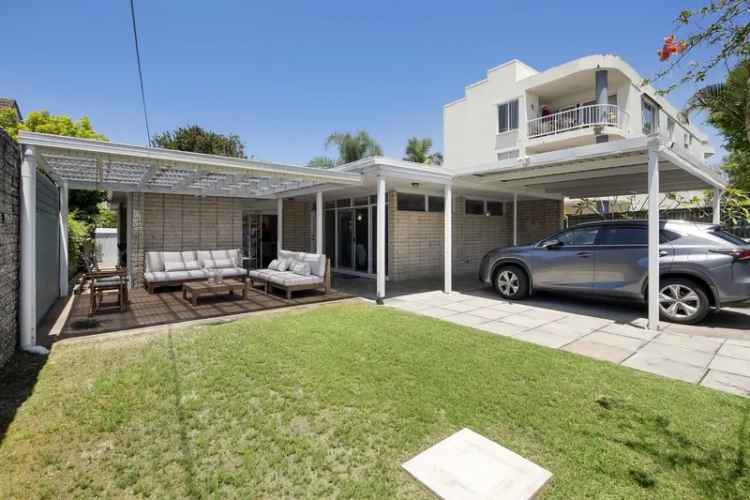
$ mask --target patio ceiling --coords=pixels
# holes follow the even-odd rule
[[[471,168],[457,174],[459,179],[470,179],[503,189],[522,189],[575,198],[608,196],[646,193],[648,189],[648,146],[646,137],[642,137],[580,147],[573,149],[538,154],[527,158]],[[662,193],[713,188],[726,189],[727,177],[720,170],[706,166],[676,145],[667,145],[662,143],[658,148],[660,175],[659,189]]]
[[[145,192],[252,198],[273,198],[275,194],[292,189],[308,188],[321,184],[358,185],[362,182],[360,174],[302,167],[293,165],[137,146],[21,131],[18,140],[21,144],[31,147],[38,166],[59,184],[67,183],[70,189],[96,189],[127,192]]]

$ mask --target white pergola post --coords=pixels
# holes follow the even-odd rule
[[[279,253],[283,248],[283,198],[279,197],[277,200],[277,258],[279,255]]]
[[[316,254],[322,254],[323,252],[323,192],[319,190],[316,194]]]
[[[377,203],[376,207],[377,213],[376,241],[377,245],[377,260],[376,283],[376,300],[378,304],[382,304],[385,297],[386,265],[385,253],[386,251],[385,244],[386,236],[385,225],[386,212],[385,208],[386,198],[386,185],[384,177],[377,177]]]
[[[20,266],[20,347],[24,350],[33,350],[36,345],[36,245],[36,173],[37,167],[32,148],[26,147],[21,167],[21,212],[20,221],[21,225]]]
[[[68,197],[69,193],[67,181],[59,187],[59,213],[60,241],[59,264],[59,293],[61,297],[66,297],[69,291],[68,246]]]
[[[659,139],[649,140],[648,155],[648,272],[648,330],[659,331],[659,294],[660,290],[659,269],[660,218],[659,207]]]
[[[722,190],[717,188],[714,189],[713,206],[713,224],[721,224],[721,214],[720,210],[721,208],[721,202]]]
[[[513,240],[513,246],[517,246],[518,242],[517,235],[518,234],[517,227],[518,218],[517,214],[518,210],[518,197],[517,193],[513,193],[513,235],[512,233]]]
[[[444,189],[444,291],[447,295],[452,292],[452,212],[453,208],[452,193],[452,186],[449,184],[445,184]]]

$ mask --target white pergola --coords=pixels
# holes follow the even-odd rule
[[[621,140],[538,154],[522,159],[468,168],[457,176],[462,179],[471,179],[504,189],[533,191],[573,198],[610,196],[648,193],[648,329],[656,331],[659,327],[659,234],[660,228],[659,193],[705,189],[714,189],[714,223],[720,223],[719,205],[722,191],[726,189],[727,181],[725,174],[717,169],[706,166],[702,160],[694,157],[680,145],[667,140],[657,133],[650,136]],[[514,242],[516,224],[514,220]]]
[[[69,189],[96,189],[109,191],[231,197],[258,199],[275,199],[279,193],[294,189],[320,189],[324,186],[361,185],[361,176],[356,173],[318,169],[251,159],[241,159],[60,136],[20,131],[18,141],[24,147],[21,175],[21,243],[20,315],[21,347],[29,351],[36,348],[36,178],[38,170],[50,177],[59,188],[61,240],[59,288],[61,297],[67,295],[68,280],[67,247],[67,205]],[[279,249],[282,243],[282,203],[279,197]],[[322,196],[318,195],[318,227],[322,226]]]

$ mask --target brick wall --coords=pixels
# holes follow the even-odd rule
[[[312,204],[307,202],[292,200],[284,200],[283,215],[283,240],[282,245],[284,250],[298,251],[302,251],[306,252],[310,250],[311,227],[310,218],[310,214],[312,210]]]
[[[518,243],[521,245],[530,243],[541,239],[557,231],[561,228],[561,222],[564,211],[564,202],[561,200],[527,200],[529,201],[518,201]],[[512,235],[512,216],[509,220],[509,227]],[[512,203],[510,206],[512,214]]]
[[[397,193],[389,193],[389,274],[393,281],[443,275],[443,257],[444,213],[397,211]],[[481,258],[492,248],[512,245],[512,203],[504,204],[503,216],[466,215],[465,210],[465,198],[459,196],[454,199],[455,206],[453,216],[453,271],[456,275],[477,273]],[[550,200],[519,201],[518,236],[519,245],[540,239],[559,229],[563,206],[562,201]]]
[[[3,366],[14,352],[17,344],[18,330],[19,259],[20,175],[20,148],[4,130],[0,129],[0,319],[0,366]]]

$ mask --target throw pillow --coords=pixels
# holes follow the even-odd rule
[[[280,262],[278,259],[273,259],[275,260],[272,260],[268,267],[269,270],[274,270],[278,271]]]
[[[296,274],[303,276],[309,276],[311,273],[311,268],[309,264],[300,262],[293,262],[290,268],[290,271]]]
[[[278,271],[283,272],[288,270],[291,263],[291,259],[280,259],[278,267]]]
[[[175,262],[165,261],[164,264],[164,268],[166,272],[181,271],[185,270],[185,264],[181,262]]]

